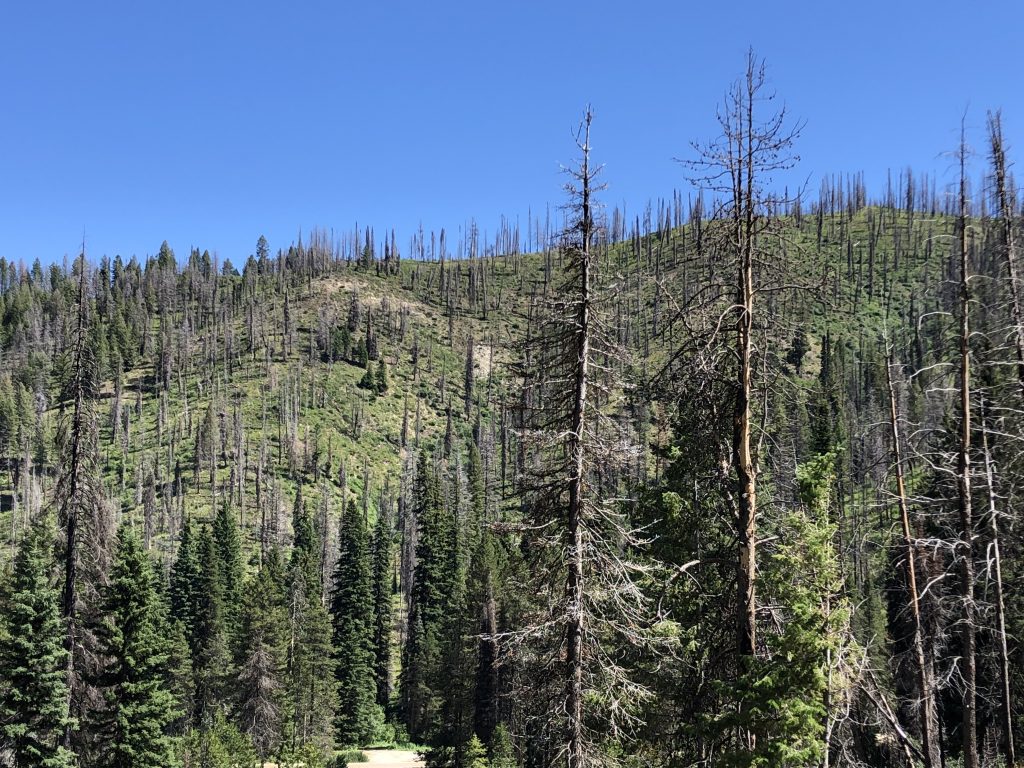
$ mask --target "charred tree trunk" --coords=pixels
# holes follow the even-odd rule
[[[960,427],[957,476],[960,537],[955,550],[959,561],[961,610],[961,644],[962,708],[963,712],[962,737],[964,768],[979,768],[976,707],[976,635],[974,601],[974,557],[973,544],[974,528],[971,492],[971,413],[970,396],[971,388],[969,300],[969,256],[967,246],[967,207],[965,161],[966,150],[962,129],[959,155],[960,167],[958,228],[960,277],[959,284],[959,393]]]
[[[894,363],[891,347],[888,351],[887,380],[890,416],[890,430],[903,540],[908,599],[913,625],[913,647],[919,692],[919,714],[924,768],[936,768],[941,765],[938,740],[933,729],[936,723],[935,714],[934,682],[925,654],[916,573],[916,549],[911,528],[903,468],[896,394],[892,378],[892,368]]]

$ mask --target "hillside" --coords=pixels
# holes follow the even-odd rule
[[[98,556],[85,580],[104,594],[109,558],[120,559],[127,527],[156,566],[192,670],[184,694],[201,729],[183,728],[182,750],[231,736],[245,709],[251,663],[276,657],[264,671],[277,715],[247,735],[260,757],[316,761],[329,755],[335,741],[312,723],[333,723],[340,745],[426,741],[433,759],[461,766],[485,736],[491,754],[530,762],[529,723],[559,689],[541,650],[517,644],[520,630],[542,634],[562,599],[556,527],[572,501],[555,478],[571,452],[560,443],[570,423],[559,409],[572,389],[572,283],[578,253],[564,240],[539,253],[517,254],[518,231],[457,248],[483,257],[429,260],[421,238],[402,259],[392,237],[380,252],[369,231],[333,244],[319,235],[271,255],[263,239],[240,271],[197,250],[181,261],[164,245],[152,260],[77,260],[70,271],[0,265],[4,373],[0,378],[0,442],[8,471],[0,484],[8,568],[50,510],[63,514],[70,454],[96,469],[84,536]],[[763,220],[756,261],[757,311],[751,330],[755,384],[750,406],[760,480],[757,625],[767,638],[754,656],[773,670],[781,657],[822,670],[822,654],[837,654],[835,695],[866,720],[822,709],[837,742],[880,765],[903,749],[919,749],[884,703],[908,697],[903,574],[890,439],[888,354],[917,537],[951,538],[955,495],[937,467],[948,462],[955,378],[957,217],[930,198],[870,204],[853,179],[806,213],[794,204]],[[739,686],[734,657],[715,654],[731,643],[736,589],[731,398],[735,385],[735,265],[730,222],[678,197],[628,227],[614,210],[595,242],[593,391],[590,395],[593,487],[616,501],[595,506],[588,576],[595,619],[594,648],[669,643],[667,675],[653,673],[645,652],[627,664],[647,692],[629,705],[637,723],[629,743],[643,757],[724,748],[718,725],[694,725],[731,696],[716,680]],[[977,356],[986,404],[1012,397],[997,337],[1006,327],[1001,261],[991,219],[973,218],[969,270],[988,279],[976,292]],[[1013,441],[1005,424],[986,438],[1004,476],[988,475],[990,499],[1012,498]],[[638,556],[643,595],[619,623],[602,624],[607,595],[630,595],[635,583],[620,569],[625,554]],[[829,629],[809,640],[791,610],[803,603]],[[929,602],[930,621],[949,621],[956,597],[949,591]],[[818,683],[802,682],[770,706],[796,707]],[[952,687],[942,687],[937,716],[951,722],[958,715]],[[84,449],[69,443],[78,411],[84,415]],[[937,632],[927,640],[938,655],[952,636]],[[364,647],[342,639],[373,624]],[[983,717],[996,734],[997,704],[985,704]],[[952,563],[921,562],[932,578]]]

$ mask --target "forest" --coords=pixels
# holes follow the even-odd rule
[[[869,191],[860,173],[825,178],[817,190],[777,190],[777,178],[797,168],[801,125],[774,97],[754,54],[718,109],[719,135],[696,142],[679,175],[690,187],[633,212],[605,206],[599,120],[583,112],[560,210],[494,231],[418,232],[402,244],[393,230],[314,231],[276,251],[260,236],[252,254],[222,261],[197,247],[183,257],[165,243],[146,259],[88,255],[52,264],[0,260],[0,765],[28,768],[346,766],[372,746],[420,750],[428,768],[779,766],[972,768],[1019,765],[1024,661],[1024,541],[1016,513],[1024,429],[1024,301],[1016,237],[1023,218],[997,109],[988,113],[981,156],[970,154],[964,129],[947,179],[895,170],[884,189]]]

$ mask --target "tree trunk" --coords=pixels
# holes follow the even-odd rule
[[[982,441],[989,506],[990,525],[991,529],[993,566],[995,581],[995,605],[997,625],[997,640],[999,649],[1001,680],[1000,688],[1005,745],[1006,765],[1010,768],[1016,765],[1011,692],[1011,676],[1007,638],[1000,543],[994,477],[994,469],[988,441],[988,432],[983,410],[982,427]]]
[[[937,740],[933,728],[935,723],[934,712],[934,688],[924,651],[923,633],[916,576],[916,550],[911,530],[902,459],[896,395],[892,379],[893,357],[891,347],[888,351],[887,380],[889,399],[891,435],[903,540],[908,597],[913,623],[913,646],[919,690],[919,714],[924,764],[925,768],[937,768],[941,763]]]
[[[753,135],[754,63],[752,57],[748,63],[745,98],[742,103],[741,129],[737,138],[742,155],[737,161],[733,177],[735,238],[739,250],[737,342],[738,365],[734,419],[733,451],[738,483],[738,621],[738,650],[741,656],[752,657],[756,646],[756,608],[755,585],[757,499],[756,494],[757,473],[751,452],[752,339],[754,304],[754,221],[755,217],[753,179],[755,147]]]
[[[1015,344],[1017,360],[1017,373],[1019,386],[1024,392],[1024,321],[1018,277],[1013,219],[1013,206],[1007,186],[1005,148],[1003,143],[1000,113],[989,114],[988,122],[993,168],[1006,256],[1011,300],[1011,310],[1015,333]]]
[[[584,555],[582,522],[584,499],[584,476],[585,468],[584,441],[590,348],[590,244],[592,227],[590,205],[589,136],[591,116],[589,110],[584,119],[583,157],[581,170],[580,281],[577,302],[576,361],[569,451],[571,466],[568,518],[568,569],[565,594],[567,617],[566,643],[567,649],[566,666],[566,710],[568,717],[568,768],[584,768],[583,706],[583,656],[582,652],[584,628],[583,597],[583,561]]]
[[[958,455],[958,500],[960,524],[960,540],[956,549],[959,562],[962,609],[961,643],[963,691],[962,706],[963,713],[962,734],[964,768],[979,768],[976,713],[976,636],[974,603],[973,516],[970,473],[971,423],[970,391],[971,383],[969,341],[970,337],[967,232],[967,213],[965,159],[966,150],[962,130],[960,152],[960,177],[958,225],[960,266],[959,297],[960,309],[959,327],[960,361],[960,435]]]

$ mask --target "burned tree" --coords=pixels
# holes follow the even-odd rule
[[[609,282],[601,270],[603,248],[594,199],[598,171],[590,161],[591,112],[587,110],[575,139],[582,159],[569,171],[567,225],[559,244],[565,272],[562,286],[539,301],[520,368],[524,389],[522,418],[526,473],[523,502],[527,549],[537,601],[532,622],[506,645],[514,649],[525,642],[532,683],[528,699],[539,754],[545,764],[582,768],[596,760],[598,744],[607,737],[626,737],[633,726],[631,708],[647,694],[609,650],[615,640],[643,641],[645,601],[635,581],[643,567],[630,560],[631,552],[643,544],[632,531],[617,499],[636,447],[611,416],[620,405],[620,394],[612,384],[616,367],[622,364],[622,351],[613,345],[614,334],[603,318],[604,294]]]

